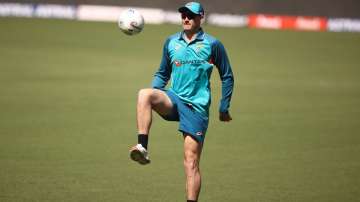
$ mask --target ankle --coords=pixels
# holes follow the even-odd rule
[[[140,144],[146,149],[147,149],[148,143],[148,135],[146,134],[138,134],[138,144]]]

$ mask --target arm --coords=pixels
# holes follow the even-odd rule
[[[167,84],[168,80],[170,79],[171,71],[171,62],[168,53],[168,46],[170,39],[167,39],[165,43],[163,48],[163,52],[161,61],[160,66],[157,72],[155,73],[154,78],[152,82],[152,87],[158,89],[164,89]]]
[[[213,45],[213,55],[214,63],[218,69],[222,83],[222,97],[220,103],[219,109],[220,115],[219,117],[221,121],[229,121],[232,119],[229,113],[230,102],[231,100],[233,89],[234,83],[234,79],[233,74],[229,60],[226,51],[224,47],[220,41],[215,41]]]

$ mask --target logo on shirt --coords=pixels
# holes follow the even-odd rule
[[[186,64],[195,65],[204,64],[208,62],[204,60],[179,60],[181,61],[177,60],[174,60],[174,64],[178,67],[179,67]]]
[[[176,60],[175,59],[174,64],[178,67],[182,65],[180,61]]]
[[[196,46],[195,50],[196,52],[200,52],[200,51],[204,46],[204,44],[202,43],[197,43]]]
[[[181,47],[181,45],[177,43],[176,43],[174,48],[175,50],[176,51],[180,49]]]

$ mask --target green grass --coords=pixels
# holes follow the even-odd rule
[[[180,26],[164,25],[160,26],[146,25],[145,30],[138,36],[128,37],[117,30],[116,24],[54,20],[0,18],[0,201],[142,201],[184,201],[184,177],[182,163],[182,137],[177,131],[177,124],[163,121],[156,114],[150,140],[151,165],[143,167],[129,161],[128,150],[136,141],[135,111],[137,91],[150,85],[153,74],[159,65],[162,45],[167,36],[179,30]],[[211,110],[211,119],[201,163],[203,184],[200,200],[209,202],[230,201],[268,202],[291,201],[307,202],[356,201],[360,198],[360,106],[360,35],[352,33],[328,33],[276,31],[221,28],[205,26],[205,30],[219,38],[225,45],[232,63],[236,81],[231,108],[233,122],[225,124],[216,120],[220,91],[219,75],[215,69],[212,77],[213,103]]]

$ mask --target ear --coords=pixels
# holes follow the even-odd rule
[[[200,21],[205,17],[201,15],[200,15],[199,14],[196,18],[200,20]],[[199,17],[200,18],[198,18],[198,17]]]

